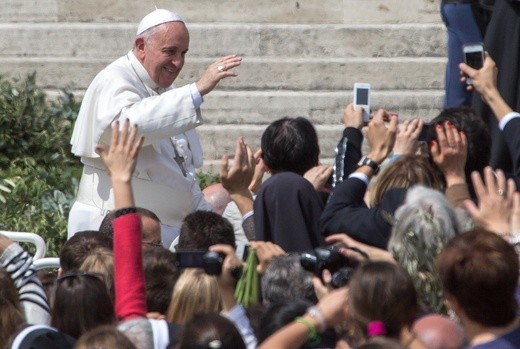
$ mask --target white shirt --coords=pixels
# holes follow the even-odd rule
[[[145,139],[137,163],[133,181],[136,205],[150,209],[158,215],[162,223],[174,227],[179,227],[185,215],[197,209],[212,210],[206,202],[195,178],[195,169],[202,165],[202,149],[195,127],[203,123],[199,107],[203,100],[194,83],[177,89],[173,86],[164,89],[158,88],[132,51],[110,64],[95,77],[85,94],[71,139],[72,152],[80,157],[85,166],[80,185],[77,201],[93,207],[102,213],[113,208],[113,195],[109,178],[104,165],[95,150],[96,145],[100,142],[110,145],[111,123],[119,118],[121,125],[127,117],[132,124],[137,124],[140,135],[144,133]],[[174,159],[175,152],[172,144],[176,144],[177,152],[184,158],[186,173],[185,177],[179,165]],[[97,229],[100,225],[92,226],[91,219],[87,219],[75,231]]]

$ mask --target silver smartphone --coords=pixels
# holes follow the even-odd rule
[[[467,65],[473,68],[478,70],[478,69],[482,68],[484,60],[484,48],[482,43],[470,43],[463,45],[463,49],[464,61]],[[472,84],[471,78],[466,78],[466,82],[468,85]]]
[[[370,112],[370,92],[371,88],[369,83],[354,83],[354,106],[356,110],[359,106],[363,108],[363,121],[368,123]]]

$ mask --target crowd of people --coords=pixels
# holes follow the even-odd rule
[[[189,46],[189,34],[181,16],[166,10],[157,10],[142,19],[131,51],[99,73],[86,93],[72,138],[73,152],[81,157],[84,167],[78,197],[69,218],[69,238],[61,250],[58,278],[43,285],[30,256],[20,245],[0,234],[0,347],[13,348],[143,349],[294,348],[520,348],[519,289],[520,213],[520,116],[503,97],[497,79],[497,65],[488,53],[480,70],[458,63],[460,85],[478,94],[491,110],[510,154],[511,170],[490,166],[494,139],[487,123],[472,108],[462,105],[445,108],[431,122],[425,142],[418,140],[425,123],[419,118],[398,122],[398,116],[380,108],[368,123],[363,121],[363,110],[348,103],[342,115],[344,129],[339,138],[334,167],[321,164],[318,136],[312,123],[303,117],[286,117],[273,121],[263,132],[260,149],[254,153],[242,137],[238,138],[232,164],[224,154],[220,170],[220,183],[201,190],[195,179],[195,169],[201,165],[202,153],[195,127],[203,122],[200,109],[204,97],[223,79],[236,77],[241,58],[231,54],[212,63],[197,82],[180,88],[173,86]],[[362,145],[365,137],[370,149],[363,156]],[[520,12],[520,4],[508,3]]]

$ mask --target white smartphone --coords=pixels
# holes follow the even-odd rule
[[[479,69],[482,68],[484,60],[484,48],[482,43],[470,43],[463,45],[464,62],[471,67],[475,69]],[[472,80],[467,77],[466,82],[468,85],[472,84]]]
[[[363,107],[363,121],[368,123],[370,112],[370,92],[371,88],[369,83],[354,83],[354,106],[357,110],[357,107]]]

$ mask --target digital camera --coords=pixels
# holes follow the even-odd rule
[[[327,269],[331,273],[332,277],[331,283],[333,288],[338,288],[347,285],[358,263],[357,261],[353,261],[342,254],[337,246],[331,245],[332,246],[318,247],[309,252],[305,252],[300,255],[300,263],[303,268],[322,279],[323,270]]]
[[[203,251],[198,250],[194,251],[175,251],[176,261],[176,266],[181,269],[186,268],[202,268],[209,275],[220,275],[222,268],[222,264],[224,260],[225,256],[219,253],[210,251]]]

